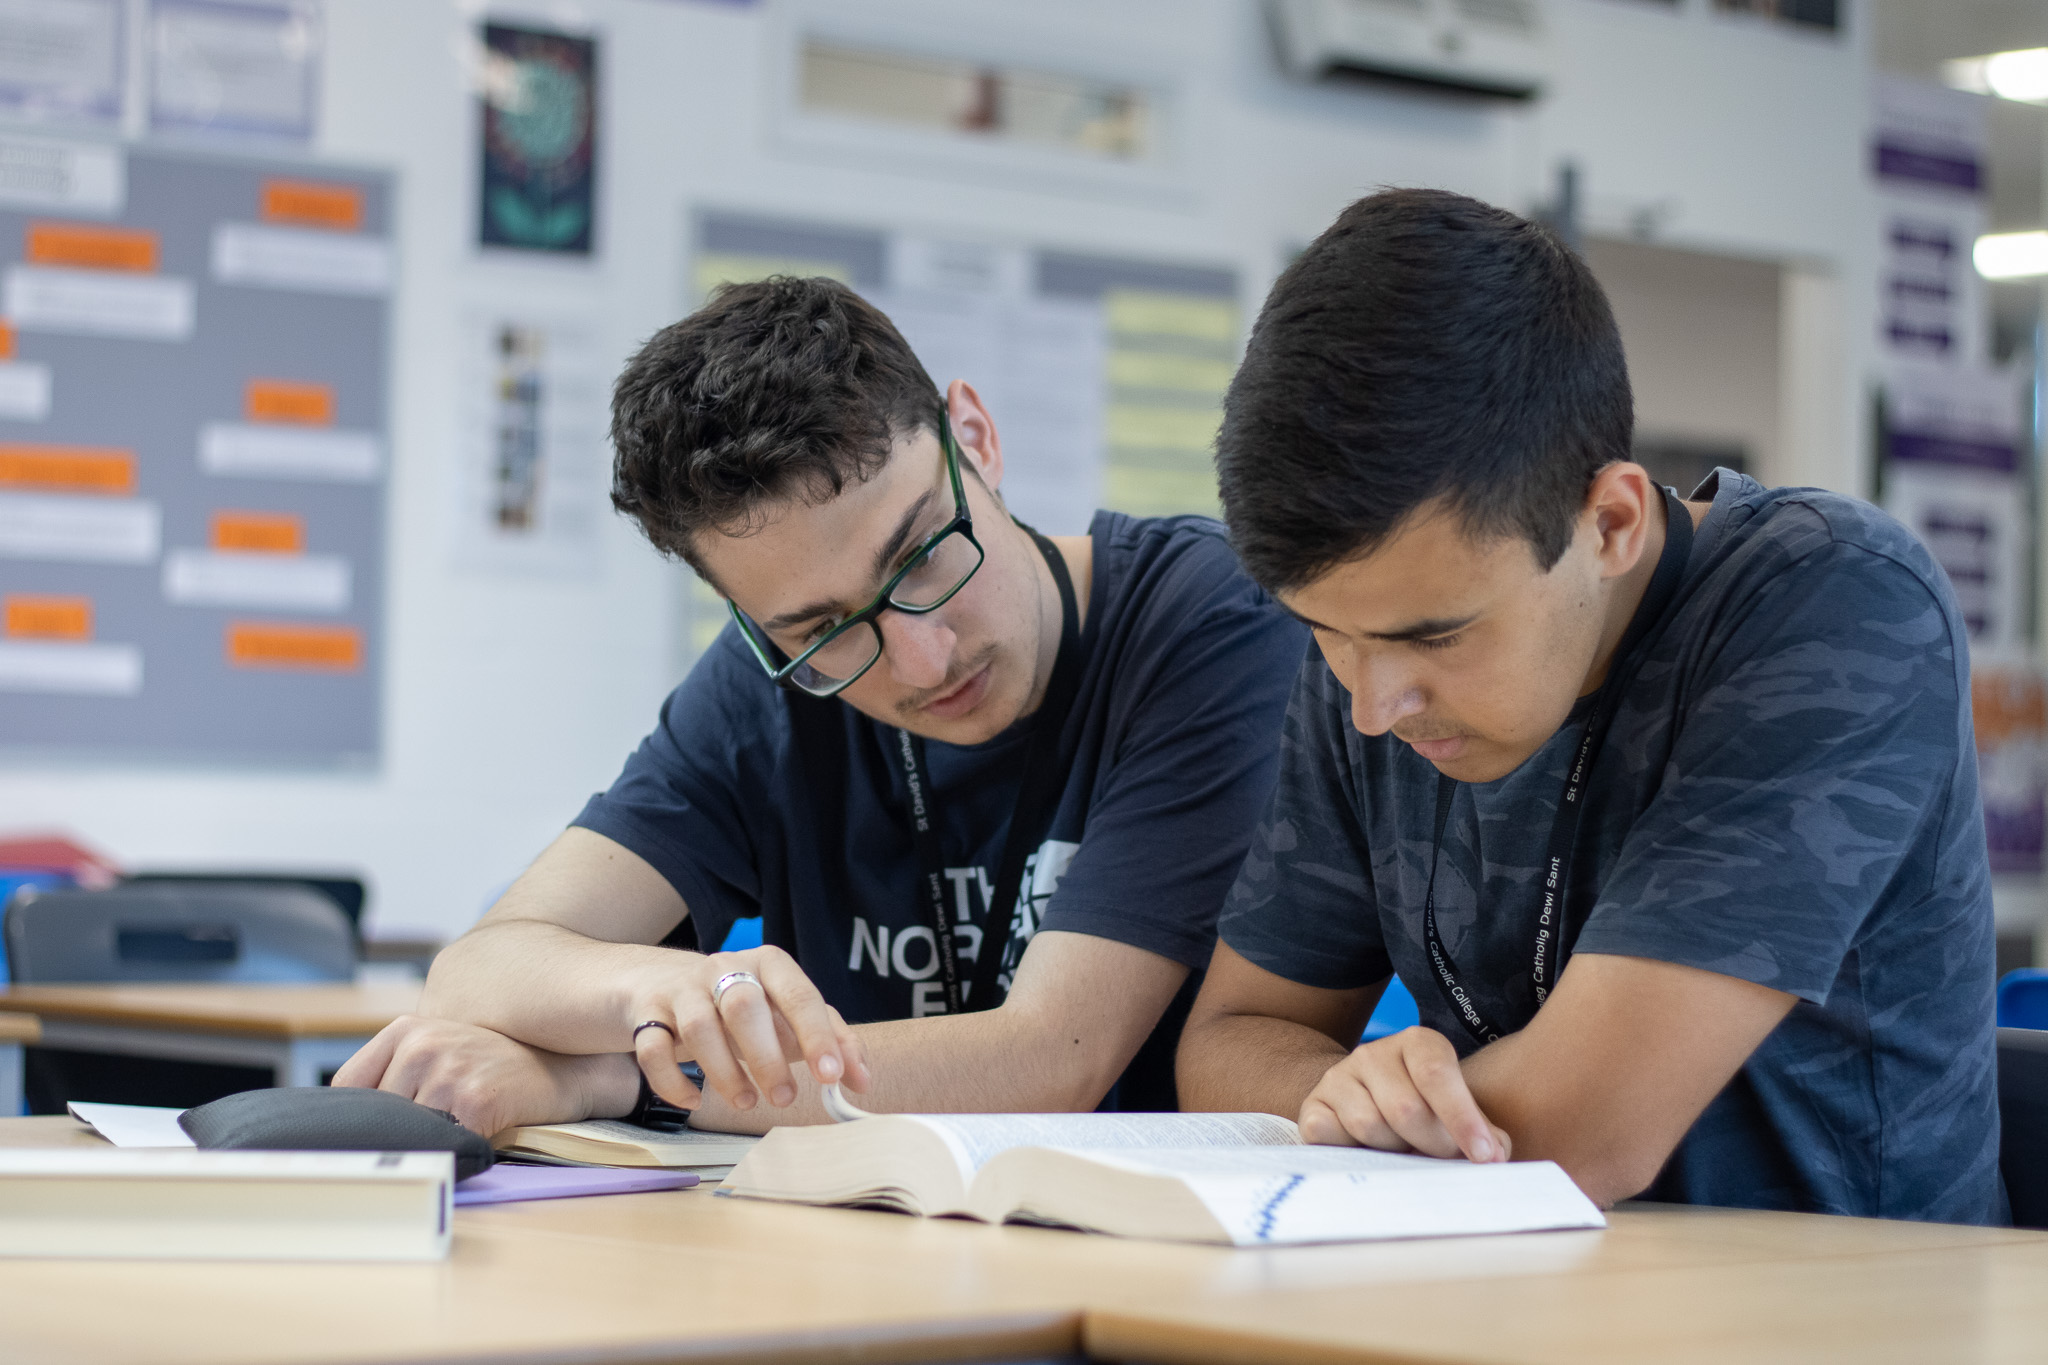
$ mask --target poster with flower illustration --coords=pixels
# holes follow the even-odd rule
[[[585,256],[592,254],[596,167],[597,43],[594,38],[490,22],[483,26],[479,243],[483,246]]]

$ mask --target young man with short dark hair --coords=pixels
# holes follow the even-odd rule
[[[478,925],[436,959],[420,1016],[395,1023],[346,1066],[339,1083],[378,1085],[451,1110],[474,1129],[627,1112],[654,1097],[695,1110],[693,1122],[733,1130],[824,1117],[812,1085],[843,1079],[881,1109],[1040,1110],[1173,1107],[1172,1049],[1221,904],[1273,780],[1274,746],[1302,631],[1244,576],[1215,521],[1097,514],[1089,535],[1049,539],[1007,517],[998,490],[1005,466],[994,420],[965,381],[940,392],[887,319],[841,284],[784,278],[729,288],[642,348],[615,388],[615,500],[661,550],[686,560],[728,601],[732,622],[671,697],[642,748]],[[768,947],[717,952],[735,918],[763,915]],[[702,1093],[677,1066],[701,1065]]]
[[[1279,785],[1220,923],[1220,943],[1180,1046],[1181,1099],[1190,1107],[1297,1114],[1309,1140],[1487,1159],[1554,1158],[1601,1203],[1628,1197],[1968,1222],[2003,1221],[1994,1072],[1991,897],[1971,730],[1965,632],[1947,581],[1912,535],[1866,503],[1815,489],[1772,489],[1723,470],[1683,502],[1630,461],[1632,404],[1619,335],[1586,266],[1540,227],[1456,194],[1395,190],[1353,204],[1274,286],[1228,397],[1218,459],[1227,521],[1249,571],[1315,632],[1286,720]],[[1422,1026],[1355,1048],[1361,1025],[1394,972],[1414,990]]]

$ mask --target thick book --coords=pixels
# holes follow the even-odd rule
[[[721,1194],[815,1204],[879,1207],[915,1214],[1043,1224],[1130,1237],[1243,1246],[1484,1234],[1606,1226],[1601,1212],[1554,1162],[1484,1164],[1303,1144],[1293,1123],[1265,1114],[1093,1114],[1070,1115],[878,1115],[830,1126],[775,1128],[729,1173]]]
[[[303,1152],[71,1148],[0,1150],[0,1256],[357,1261],[428,1261],[447,1257],[454,1171],[451,1153]]]
[[[578,1122],[520,1127],[499,1134],[493,1141],[499,1151],[523,1160],[540,1160],[575,1165],[660,1168],[690,1170],[706,1180],[720,1178],[761,1140],[755,1136],[693,1130],[669,1131],[646,1128],[616,1120],[590,1120]]]

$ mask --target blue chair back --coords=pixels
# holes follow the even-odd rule
[[[1419,1024],[1419,1011],[1414,999],[1399,977],[1395,976],[1389,980],[1361,1037],[1360,1042],[1370,1042]]]
[[[1996,1000],[1996,1020],[1998,1027],[2038,1030],[2048,1030],[2048,969],[2024,968],[2008,972],[1999,983]]]

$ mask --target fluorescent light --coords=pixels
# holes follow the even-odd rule
[[[1978,273],[1988,279],[2015,279],[2048,275],[2048,231],[2030,231],[1984,235],[1976,239],[1973,251],[1973,260]]]
[[[2048,48],[2034,48],[1997,53],[1986,56],[1947,61],[1942,64],[1943,81],[1952,87],[2021,102],[2048,103]]]

